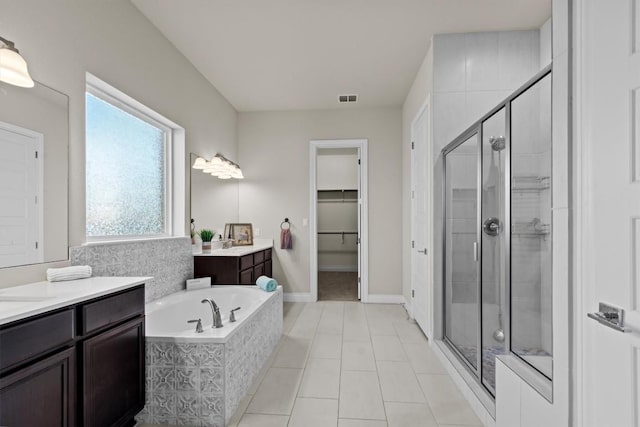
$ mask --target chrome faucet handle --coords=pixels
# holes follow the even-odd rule
[[[188,320],[187,323],[196,323],[197,321],[196,329],[195,333],[202,333],[203,331],[201,320],[202,319],[191,319],[193,320]]]
[[[241,309],[241,307],[237,307],[237,308],[231,310],[230,313],[230,322],[234,322],[236,321],[235,312],[236,311]]]

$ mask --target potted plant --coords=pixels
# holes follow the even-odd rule
[[[211,239],[212,241],[214,235],[214,231],[207,229],[202,229],[198,233],[202,241],[202,247],[203,253],[210,253],[211,251]]]

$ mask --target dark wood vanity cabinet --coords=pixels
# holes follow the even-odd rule
[[[80,417],[85,427],[102,426],[120,426],[135,425],[133,418],[144,407],[145,385],[144,287],[139,287],[83,304],[78,307],[79,331],[78,347],[80,371],[79,394]]]
[[[272,276],[272,248],[267,248],[269,249],[257,251],[253,253],[240,256],[203,256],[196,255],[194,258],[194,278],[211,277],[211,284],[230,284],[251,285],[255,284],[256,279],[261,275]]]
[[[137,287],[40,315],[17,321],[0,327],[0,426],[83,426],[87,427],[135,425],[133,418],[144,406],[145,369],[144,346],[144,286]]]

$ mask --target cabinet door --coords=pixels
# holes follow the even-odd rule
[[[144,407],[145,388],[144,317],[140,317],[88,339],[82,342],[83,396],[82,409],[83,423],[85,427],[117,426],[131,424],[133,417]]]
[[[255,280],[259,279],[257,278],[265,274],[265,267],[264,263],[262,263],[255,266],[254,267],[254,276]]]
[[[239,275],[239,283],[244,285],[248,285],[253,284],[254,279],[253,278],[253,268],[249,268],[249,269],[241,271]]]
[[[269,259],[265,261],[264,266],[264,275],[268,276],[269,277],[273,277],[272,274],[272,261],[273,260]]]
[[[75,360],[75,347],[61,351],[41,361],[0,379],[0,425],[10,427],[33,426],[45,427],[52,426],[75,426],[76,365]]]

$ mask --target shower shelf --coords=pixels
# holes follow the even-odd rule
[[[540,191],[551,188],[551,182],[550,177],[546,176],[541,177],[539,176],[514,176],[512,179],[512,186],[511,190],[514,192],[535,192]]]
[[[537,218],[536,218],[529,222],[516,222],[512,223],[511,227],[511,231],[512,235],[525,236],[546,236],[550,234],[550,230],[551,228],[550,224],[543,223]]]

